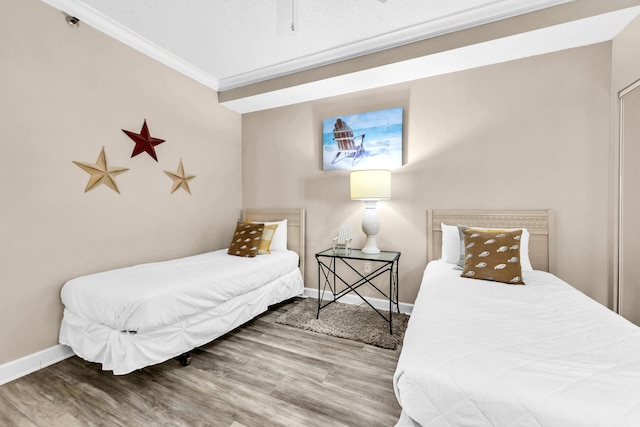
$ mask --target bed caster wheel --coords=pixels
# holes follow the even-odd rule
[[[181,366],[185,367],[190,365],[192,358],[189,352],[181,355],[177,358]]]

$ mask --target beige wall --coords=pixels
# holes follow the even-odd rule
[[[412,303],[417,293],[426,257],[426,210],[451,208],[488,209],[554,209],[557,223],[557,274],[600,302],[607,303],[610,298],[608,259],[608,232],[609,122],[611,67],[611,42],[422,80],[406,84],[261,112],[243,115],[243,206],[248,207],[303,207],[307,209],[307,238],[306,287],[317,286],[317,268],[313,254],[327,247],[342,223],[351,223],[355,231],[355,246],[363,245],[364,237],[359,228],[364,205],[349,199],[349,176],[345,171],[325,172],[321,170],[321,122],[323,118],[400,106],[405,108],[405,166],[392,173],[392,199],[378,204],[382,227],[378,239],[380,249],[403,251],[400,263],[400,301]]]
[[[77,30],[67,26],[62,13],[36,0],[5,0],[0,3],[0,160],[2,201],[0,211],[0,364],[57,344],[57,336],[63,309],[58,295],[65,280],[84,274],[135,263],[189,255],[227,246],[231,234],[231,228],[241,209],[241,116],[219,106],[216,93],[82,23]],[[121,195],[103,186],[84,194],[89,176],[71,161],[95,162],[103,145],[110,165],[131,168],[117,178]],[[152,136],[167,140],[157,147],[158,164],[145,153],[131,159],[134,144],[120,129],[139,131],[146,117]],[[198,175],[190,184],[192,196],[181,190],[169,195],[172,183],[162,170],[176,171],[181,157],[187,173]]]
[[[612,88],[613,94],[612,98],[617,102],[617,93],[631,84],[640,79],[640,57],[638,54],[638,48],[640,45],[640,18],[636,18],[619,34],[613,39],[612,56]]]
[[[0,364],[56,344],[62,309],[58,294],[65,280],[83,274],[136,263],[188,255],[227,246],[231,227],[241,207],[302,207],[307,209],[307,240],[306,287],[315,288],[318,276],[313,253],[327,247],[342,222],[353,224],[357,246],[365,241],[360,231],[363,203],[349,200],[349,173],[321,171],[321,120],[326,117],[400,106],[405,109],[405,166],[393,173],[393,199],[379,204],[382,227],[378,240],[380,248],[401,250],[401,301],[411,303],[416,295],[426,256],[426,208],[520,209],[551,208],[557,213],[557,274],[602,303],[612,304],[612,205],[615,201],[615,110],[615,93],[640,76],[640,62],[637,58],[638,20],[612,42],[349,95],[241,116],[219,106],[216,93],[87,26],[69,28],[60,12],[36,0],[9,0],[0,3],[0,128],[3,132],[0,151],[2,203],[0,211],[0,293]],[[95,162],[103,145],[110,164],[131,168],[117,178],[122,195],[102,186],[84,194],[88,176],[71,161]],[[146,117],[152,135],[167,140],[158,147],[158,164],[145,154],[130,159],[133,144],[119,129],[138,131]],[[192,196],[181,190],[170,196],[171,181],[162,171],[175,170],[181,157],[187,172],[198,176],[191,182]]]

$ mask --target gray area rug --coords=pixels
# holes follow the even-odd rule
[[[366,304],[356,305],[337,302],[331,304],[320,311],[320,318],[316,319],[318,299],[308,298],[301,299],[286,312],[277,319],[276,323],[287,325],[328,335],[352,340],[388,349],[395,350],[402,342],[409,317],[405,314],[393,312],[392,323],[393,334],[389,334],[389,325],[382,317]],[[388,311],[382,312],[388,319]]]

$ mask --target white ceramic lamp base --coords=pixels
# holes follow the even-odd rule
[[[367,237],[362,252],[368,254],[379,254],[380,252],[377,246],[376,236],[380,228],[380,224],[378,219],[376,207],[377,200],[365,200],[365,211],[362,222],[362,227],[363,231]]]

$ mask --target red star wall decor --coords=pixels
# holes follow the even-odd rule
[[[128,135],[136,144],[133,151],[131,156],[132,158],[143,152],[147,152],[154,160],[158,161],[156,153],[154,147],[165,141],[161,139],[151,137],[145,119],[140,134],[137,134],[133,132],[122,129],[124,133]]]

